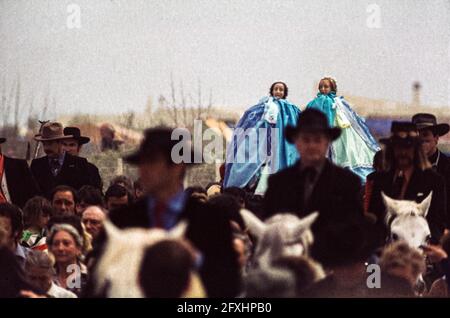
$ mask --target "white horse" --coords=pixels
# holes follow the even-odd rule
[[[138,282],[138,276],[143,258],[146,248],[162,240],[171,239],[175,240],[180,238],[184,235],[187,225],[183,221],[169,232],[159,229],[149,229],[133,228],[121,230],[114,226],[108,219],[104,224],[107,238],[105,245],[104,252],[100,255],[93,277],[95,289],[93,293],[98,294],[106,293],[105,297],[118,298],[138,298],[143,297],[143,292]]]
[[[430,229],[426,217],[431,203],[432,195],[432,191],[421,203],[416,203],[415,201],[401,200],[395,200],[382,193],[382,198],[384,202],[387,212],[385,221],[389,229],[389,241],[393,241],[402,240],[408,243],[409,246],[418,249],[422,246],[427,244],[431,236]]]
[[[245,283],[247,291],[252,291],[249,293],[257,293],[257,297],[269,297],[273,296],[284,297],[295,297],[295,277],[291,270],[277,264],[277,260],[285,256],[308,256],[309,248],[313,242],[313,236],[310,228],[319,215],[317,211],[301,219],[295,215],[286,213],[276,215],[263,222],[248,210],[242,209],[241,214],[248,228],[250,233],[254,235],[258,241],[256,247],[252,265],[248,272]],[[317,268],[320,278],[325,277],[322,268]],[[256,296],[252,294],[250,296]]]
[[[389,229],[389,233],[388,242],[403,240],[411,247],[424,252],[419,248],[422,246],[427,245],[431,237],[430,229],[426,218],[432,199],[432,190],[429,195],[420,203],[416,203],[415,201],[401,200],[396,200],[386,196],[382,191],[382,196],[387,212],[385,221]],[[419,294],[425,290],[426,286],[422,273],[418,278],[415,288]]]

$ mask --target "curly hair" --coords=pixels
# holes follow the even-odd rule
[[[275,82],[271,85],[269,93],[271,97],[272,95],[273,97],[273,90],[276,84],[282,84],[284,87],[284,94],[282,98],[285,99],[288,95],[288,88],[286,84],[284,82],[278,81],[279,82]]]
[[[388,273],[395,270],[404,269],[410,267],[414,276],[417,277],[426,270],[425,258],[416,250],[412,248],[406,243],[399,241],[401,242],[396,242],[386,247],[383,252],[379,263],[382,271]]]

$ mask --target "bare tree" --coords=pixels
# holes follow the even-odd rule
[[[20,77],[19,75],[17,79],[16,92],[15,102],[14,117],[14,133],[17,137],[19,130],[19,124],[20,104]]]
[[[193,121],[196,119],[200,119],[204,113],[209,114],[212,107],[212,90],[210,90],[209,103],[205,108],[203,100],[203,90],[201,81],[199,78],[197,83],[196,98],[194,98],[190,92],[186,93],[183,81],[179,81],[179,93],[176,89],[174,82],[173,74],[171,72],[170,79],[170,88],[171,100],[169,104],[164,95],[160,95],[158,102],[160,109],[167,109],[171,120],[177,127],[180,125],[189,129],[193,127]]]
[[[171,89],[172,104],[171,106],[173,113],[173,119],[176,127],[178,127],[178,114],[176,102],[176,98],[175,87],[173,79],[173,74],[171,73],[170,83]]]
[[[202,88],[200,79],[198,79],[198,97],[197,112],[196,119],[199,119],[201,115],[202,111]]]

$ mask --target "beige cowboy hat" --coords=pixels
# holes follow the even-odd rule
[[[71,135],[64,135],[63,128],[62,124],[61,124],[57,122],[49,122],[45,124],[44,124],[42,128],[42,132],[39,134],[35,135],[34,139],[37,141],[52,141],[57,140],[70,139],[74,137]]]

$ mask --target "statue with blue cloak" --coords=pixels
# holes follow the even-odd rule
[[[295,126],[300,112],[298,107],[286,100],[287,94],[287,85],[281,82],[277,82],[271,85],[270,96],[263,97],[256,105],[249,108],[241,118],[234,129],[231,141],[227,147],[225,171],[223,187],[239,187],[263,196],[267,188],[267,182],[269,175],[294,164],[300,158],[294,144],[288,143],[285,137],[285,129],[287,125]]]
[[[374,171],[373,164],[373,160],[375,153],[381,149],[377,142],[370,132],[365,122],[351,107],[349,103],[345,100],[343,96],[336,96],[337,88],[335,80],[326,76],[319,82],[319,92],[315,99],[308,103],[306,108],[312,108],[322,111],[327,117],[331,127],[339,127],[342,131],[340,137],[331,144],[329,152],[329,157],[331,161],[340,166],[349,169],[360,177],[363,184],[365,184],[367,175]]]

